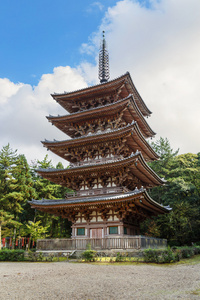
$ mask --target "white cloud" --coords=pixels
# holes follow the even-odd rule
[[[129,71],[136,86],[148,107],[153,112],[152,117],[147,120],[152,128],[157,134],[156,138],[167,137],[174,149],[180,148],[180,153],[191,152],[196,153],[200,151],[199,131],[200,127],[200,90],[199,86],[200,70],[200,19],[199,15],[200,9],[200,0],[162,0],[158,1],[152,0],[151,9],[147,9],[136,1],[126,0],[118,2],[114,7],[109,8],[98,31],[90,36],[91,51],[98,51],[102,30],[106,30],[106,36],[110,57],[110,67],[111,79],[119,76]],[[46,138],[50,140],[67,138],[66,136],[48,122],[45,115],[65,114],[64,110],[51,98],[50,93],[76,90],[85,87],[86,83],[97,84],[97,66],[84,62],[74,70],[70,66],[54,68],[53,73],[43,75],[36,87],[21,83],[15,84],[6,79],[0,79],[0,129],[1,134],[0,147],[10,142],[12,149],[19,149],[19,153],[24,153],[29,161],[36,158],[42,159],[47,152],[54,162],[62,160],[44,149],[40,141]]]
[[[95,49],[94,45],[90,44],[90,45],[86,43],[83,43],[81,46],[80,51],[81,53],[85,53],[89,55],[93,55],[95,53],[96,47]]]
[[[87,10],[86,8],[87,13],[94,13],[95,10],[103,11],[104,7],[104,6],[101,2],[97,1],[92,3],[87,7]]]
[[[104,9],[104,6],[101,2],[97,1],[98,2],[93,2],[91,5],[91,6],[96,7],[101,11]]]
[[[15,94],[19,90],[22,85],[21,83],[17,84],[12,83],[9,79],[5,78],[4,79],[0,78],[0,104],[2,104],[6,102],[7,98],[8,98]]]
[[[53,74],[44,74],[37,86],[33,88],[29,85],[22,84],[15,84],[6,79],[0,80],[0,117],[1,139],[1,147],[9,143],[13,149],[18,149],[18,153],[24,153],[29,161],[36,159],[43,159],[47,153],[40,142],[46,138],[50,140],[57,139],[65,139],[66,136],[48,122],[45,116],[50,114],[54,115],[66,113],[53,99],[50,95],[51,93],[69,91],[79,89],[87,86],[83,78],[76,69],[73,69],[68,66],[66,67],[60,67],[54,68]],[[56,162],[61,160],[54,155],[48,152],[50,158],[51,158]]]
[[[136,87],[147,105],[153,113],[151,118],[148,121],[152,128],[157,134],[156,139],[160,136],[166,137],[170,140],[171,144],[174,149],[180,148],[180,153],[191,152],[196,153],[200,151],[200,141],[199,137],[200,121],[200,90],[199,86],[200,70],[200,0],[169,0],[151,1],[151,9],[141,6],[139,2],[129,0],[119,1],[114,7],[109,8],[103,20],[99,30],[93,38],[93,42],[97,47],[102,30],[106,30],[106,36],[110,57],[110,68],[111,78],[115,78],[129,70]]]

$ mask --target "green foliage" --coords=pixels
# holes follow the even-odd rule
[[[158,263],[159,261],[159,257],[160,251],[159,251],[155,249],[148,249],[144,251],[144,261],[147,262],[153,262]]]
[[[168,249],[161,250],[159,249],[148,249],[144,250],[143,258],[144,262],[161,263],[169,263],[179,261],[180,259],[189,258],[195,255],[196,255],[200,254],[200,246],[194,246],[190,247],[174,247],[172,248],[168,247]]]
[[[41,222],[42,221],[38,221],[34,223],[35,222],[29,221],[28,223],[30,224],[26,224],[27,230],[28,228],[28,233],[30,234],[31,238],[35,240],[45,238],[47,236],[48,226],[47,227],[43,227],[41,224],[40,226]]]
[[[23,207],[27,202],[27,200],[30,200],[36,195],[33,186],[33,182],[31,176],[29,167],[24,155],[17,155],[17,150],[13,151],[8,143],[8,145],[4,147],[0,152],[0,199],[1,209],[10,214],[14,215],[15,220],[20,222],[20,215],[23,211]]]
[[[61,199],[65,198],[65,195],[68,190],[67,188],[61,186],[51,182],[43,178],[37,174],[36,170],[40,168],[46,169],[49,168],[53,168],[51,160],[49,160],[47,154],[42,161],[38,161],[32,164],[31,170],[34,181],[34,187],[37,194],[37,199]],[[65,237],[67,238],[71,236],[71,224],[68,220],[45,213],[39,211],[35,211],[34,218],[33,216],[32,220],[40,220],[42,226],[48,226],[48,233],[50,237],[54,237],[59,238]],[[55,168],[63,168],[63,165],[59,162]],[[30,211],[30,204],[29,209]]]
[[[44,256],[42,252],[37,253],[33,251],[29,250],[28,253],[27,257],[26,255],[26,260],[29,261],[35,262],[38,261],[42,261],[44,260]]]
[[[36,169],[41,168],[53,168],[52,162],[49,160],[47,154],[42,161],[38,161],[29,166],[24,155],[19,155],[16,150],[12,150],[9,144],[0,150],[0,204],[1,212],[8,216],[12,215],[12,222],[2,221],[2,234],[8,234],[14,237],[18,235],[21,236],[26,236],[30,234],[26,225],[30,221],[35,221],[33,222],[41,221],[41,226],[49,228],[47,234],[53,237],[70,237],[71,233],[71,224],[68,220],[57,217],[32,209],[28,201],[32,199],[40,199],[44,198],[49,199],[63,199],[68,189],[64,187],[55,184],[37,175]],[[63,168],[62,164],[58,162],[56,168]]]
[[[88,243],[86,246],[86,250],[91,250],[91,243]]]
[[[180,259],[179,255],[177,255],[177,253],[172,251],[172,250],[169,246],[168,249],[161,250],[155,249],[148,249],[144,251],[144,260],[145,262],[160,263],[169,263],[179,261]]]
[[[199,207],[194,204],[193,205],[189,203],[185,202],[178,202],[174,203],[172,211],[168,214],[161,215],[153,219],[147,219],[141,226],[142,231],[145,235],[150,236],[166,238],[170,246],[176,245],[178,246],[186,244],[190,244],[194,241],[200,236],[199,233],[200,218],[199,213]]]
[[[150,165],[155,171],[157,173],[162,177],[166,175],[168,167],[170,166],[170,164],[174,157],[176,157],[179,151],[179,149],[174,152],[173,149],[171,149],[170,143],[167,138],[163,139],[165,138],[160,137],[160,139],[155,142],[152,142],[151,145],[155,152],[160,156],[160,160],[158,161],[151,162]]]
[[[24,259],[25,251],[23,250],[15,250],[4,249],[0,250],[0,261],[24,261]]]
[[[14,226],[19,226],[20,224],[20,223],[14,220],[13,221],[14,216],[2,210],[0,210],[0,251],[1,249],[1,243],[2,231],[2,227],[5,226],[9,225]]]
[[[194,249],[189,247],[184,247],[186,248],[183,248],[181,252],[182,256],[182,258],[189,258],[193,256],[194,256]]]
[[[153,218],[152,220],[147,220],[141,225],[142,233],[151,236],[166,238],[171,246],[174,245],[191,245],[192,242],[196,242],[200,234],[200,153],[196,154],[192,154],[190,153],[178,155],[178,150],[174,152],[171,148],[168,140],[161,138],[160,140],[152,144],[152,146],[156,152],[160,155],[160,161],[150,162],[150,166],[160,177],[164,177],[167,181],[165,185],[151,189],[149,192],[150,196],[156,201],[164,205],[169,205],[172,209],[170,213]]]
[[[116,258],[116,260],[114,261],[118,262],[122,262],[123,261],[123,257],[121,253],[119,252],[118,251]]]
[[[82,253],[82,257],[85,261],[90,262],[95,261],[96,257],[96,251],[92,250],[87,250]]]

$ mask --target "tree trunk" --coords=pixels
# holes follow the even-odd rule
[[[14,228],[14,233],[13,238],[12,249],[16,248],[15,247],[15,243],[16,235],[16,228]]]

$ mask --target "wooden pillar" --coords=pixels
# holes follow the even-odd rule
[[[87,238],[90,238],[90,227],[88,223],[87,224],[86,228],[85,226],[86,233],[85,234]]]
[[[118,225],[118,234],[121,236],[125,235],[124,234],[124,230],[122,229],[124,229],[123,225],[119,224],[121,225]]]
[[[76,237],[75,236],[75,228],[73,224],[71,228],[72,228],[72,238]]]

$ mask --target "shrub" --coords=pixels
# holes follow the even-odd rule
[[[174,254],[173,252],[170,248],[169,246],[168,249],[163,251],[163,253],[162,251],[159,259],[159,262],[163,263],[167,263],[174,262],[178,260],[179,260],[179,256],[176,256],[175,252]]]
[[[195,255],[200,254],[200,246],[196,246],[192,247],[194,248],[194,253]]]
[[[191,258],[189,257],[194,256],[194,249],[191,247],[183,247],[185,248],[181,248],[182,256],[182,258]]]
[[[159,251],[155,249],[147,249],[145,250],[144,251],[144,261],[147,262],[151,262],[158,263],[159,261]]]
[[[121,253],[119,252],[118,251],[116,258],[116,260],[114,261],[118,262],[122,262],[123,261],[123,257]]]
[[[177,256],[176,253],[175,254],[169,246],[168,249],[161,250],[153,249],[148,249],[144,251],[144,260],[145,262],[162,263],[168,263],[177,261],[180,259],[178,254]]]
[[[0,261],[24,261],[24,257],[25,251],[23,250],[15,250],[4,249],[0,250]]]
[[[198,246],[186,247],[188,246],[182,247],[176,247],[178,246],[172,248],[168,247],[168,249],[160,250],[152,249],[148,249],[144,251],[144,260],[145,262],[164,263],[168,263],[178,261],[182,258],[189,258],[195,255],[200,254],[200,247]]]
[[[45,260],[44,256],[42,252],[37,253],[37,252],[29,250],[28,253],[26,260],[34,262],[39,261],[43,261]]]
[[[29,261],[36,262],[37,260],[37,256],[36,252],[32,252],[31,250],[28,251],[27,260]]]
[[[86,260],[85,261],[89,262],[94,261],[95,261],[96,253],[96,251],[92,250],[87,250],[82,253],[82,258]]]

